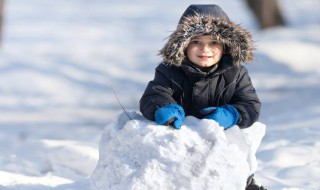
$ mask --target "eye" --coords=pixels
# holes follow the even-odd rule
[[[191,43],[194,44],[200,44],[200,41],[196,40],[192,40]]]
[[[216,45],[220,43],[217,41],[212,41],[211,40],[210,45]]]

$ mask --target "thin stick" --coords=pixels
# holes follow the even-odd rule
[[[113,86],[112,82],[110,78],[107,74],[106,72],[102,72],[103,76],[105,76],[105,78],[109,81],[109,85],[111,88],[115,96],[118,103],[121,107],[129,119],[132,120],[132,119],[127,112],[121,103],[115,90]]]

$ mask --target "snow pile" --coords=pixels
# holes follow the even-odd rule
[[[94,189],[163,189],[224,189],[229,190],[240,189],[244,189],[247,177],[257,169],[257,164],[255,154],[265,133],[265,125],[257,122],[248,129],[240,130],[237,126],[225,131],[214,120],[202,120],[192,117],[187,117],[180,131],[172,128],[158,125],[145,119],[139,114],[135,112],[130,112],[129,116],[134,119],[128,121],[126,114],[122,114],[115,120],[105,128],[100,141],[99,149],[100,157],[97,165],[90,179],[92,185]]]

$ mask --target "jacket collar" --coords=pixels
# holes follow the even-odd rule
[[[193,63],[187,59],[185,60],[181,66],[181,68],[185,73],[187,76],[192,78],[196,80],[199,80],[203,78],[212,78],[221,74],[222,74],[231,69],[237,67],[237,66],[233,64],[232,58],[229,56],[223,56],[223,57],[218,64],[216,68],[214,68],[208,72],[205,72],[203,71],[197,66]]]

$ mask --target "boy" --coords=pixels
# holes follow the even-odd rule
[[[251,81],[246,68],[239,63],[242,62],[249,63],[253,58],[253,49],[252,38],[249,32],[230,21],[225,12],[218,5],[190,5],[183,14],[176,29],[169,37],[167,42],[160,52],[160,54],[163,58],[163,62],[156,67],[155,78],[148,85],[140,101],[140,111],[147,119],[155,121],[158,125],[170,125],[177,129],[181,128],[182,123],[186,116],[190,115],[198,118],[213,119],[226,129],[237,125],[241,128],[249,127],[258,119],[261,105]],[[247,190],[264,189],[254,183],[254,179],[249,176]]]

